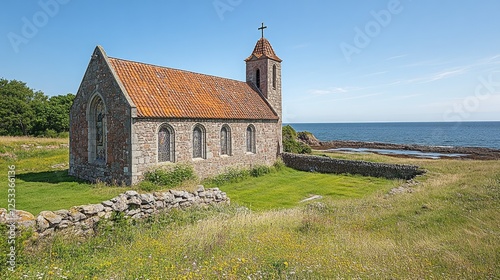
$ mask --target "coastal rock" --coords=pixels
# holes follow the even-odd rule
[[[312,133],[305,131],[303,132],[298,132],[297,135],[298,140],[303,143],[310,146],[314,146],[315,147],[320,146],[320,142]]]

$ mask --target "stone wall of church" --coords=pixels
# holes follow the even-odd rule
[[[205,178],[225,171],[228,167],[239,168],[247,168],[257,165],[272,165],[276,160],[280,143],[277,137],[277,121],[200,120],[192,119],[135,119],[133,124],[132,177],[132,183],[138,183],[143,177],[144,172],[159,165],[172,163],[158,163],[158,132],[161,124],[168,124],[173,128],[174,136],[174,162],[188,163],[193,165],[198,177]],[[193,129],[198,123],[205,128],[205,159],[193,158]],[[227,125],[230,129],[231,139],[231,155],[221,155],[221,130],[223,125]],[[251,154],[246,151],[246,131],[249,124],[252,124],[255,128],[256,152]]]
[[[131,184],[130,159],[130,152],[131,109],[118,84],[112,77],[112,73],[107,64],[103,54],[96,48],[76,96],[70,112],[70,163],[69,174],[79,178],[91,181],[98,180],[115,184]],[[98,163],[89,158],[89,141],[90,135],[88,119],[89,104],[96,95],[102,98],[105,106],[105,144],[105,162]]]

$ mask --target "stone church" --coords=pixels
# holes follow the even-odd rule
[[[269,41],[262,35],[250,56],[246,60],[246,81],[240,81],[144,63],[109,57],[100,45],[95,48],[70,112],[70,175],[87,180],[129,185],[138,183],[146,171],[164,164],[181,163],[191,164],[199,177],[203,178],[223,172],[229,167],[249,168],[255,165],[272,165],[282,150],[281,143],[282,109],[281,60],[275,53]]]

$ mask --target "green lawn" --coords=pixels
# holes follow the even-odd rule
[[[402,183],[401,181],[378,178],[349,175],[336,175],[304,172],[294,170],[290,168],[284,168],[283,170],[260,177],[248,179],[241,182],[222,186],[221,189],[225,191],[231,199],[231,201],[248,207],[253,210],[265,210],[295,207],[299,205],[301,201],[314,195],[319,195],[328,200],[347,198],[359,198],[375,192],[386,192],[392,188]]]
[[[67,175],[68,163],[68,139],[56,139],[16,137],[0,137],[0,170],[6,175],[0,177],[0,193],[7,195],[7,172],[9,166],[14,165],[16,173],[16,209],[28,211],[35,215],[44,210],[51,210],[68,209],[73,206],[100,202],[115,196],[125,190],[123,188],[98,186],[81,181]],[[7,199],[0,199],[0,208],[7,208]]]

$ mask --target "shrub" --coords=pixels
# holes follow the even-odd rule
[[[280,171],[284,169],[286,166],[281,158],[278,158],[273,165],[273,167],[276,171]]]
[[[204,184],[210,186],[219,187],[225,184],[230,183],[237,183],[242,181],[250,177],[259,177],[274,171],[278,171],[282,170],[285,165],[280,159],[271,167],[263,165],[259,165],[254,167],[250,169],[246,169],[228,168],[225,173],[220,174],[216,176],[205,180]]]
[[[213,185],[219,187],[227,183],[236,183],[241,181],[249,177],[250,173],[249,170],[240,169],[234,168],[228,168],[225,173],[220,174],[212,178],[206,180],[207,184]]]
[[[250,170],[250,175],[253,177],[258,177],[262,176],[271,172],[271,168],[267,166],[263,165],[260,165],[255,167]]]
[[[282,133],[283,139],[282,141],[284,153],[285,152],[303,154],[308,154],[312,152],[311,148],[307,145],[303,143],[298,141],[298,135],[296,131],[289,125],[287,125],[282,128]]]
[[[145,173],[145,180],[154,184],[171,188],[176,187],[180,185],[184,182],[190,180],[195,179],[194,171],[192,165],[182,164],[176,164],[167,166],[160,169],[156,169]],[[149,188],[152,186],[145,183],[146,184],[142,187]]]

